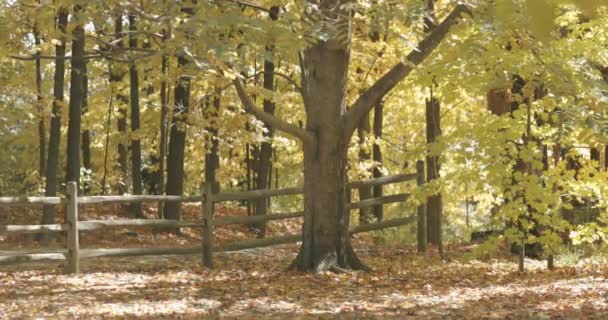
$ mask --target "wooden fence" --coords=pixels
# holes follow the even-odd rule
[[[201,253],[204,265],[213,268],[213,252],[233,251],[301,241],[301,234],[295,234],[240,241],[217,245],[213,244],[213,231],[215,227],[236,224],[248,224],[267,221],[303,217],[303,212],[276,213],[260,216],[241,216],[214,218],[214,206],[217,202],[266,199],[270,197],[303,194],[303,188],[295,188],[213,193],[211,184],[205,184],[200,196],[191,197],[162,195],[86,196],[78,196],[76,183],[70,182],[67,186],[67,193],[65,197],[0,197],[0,206],[47,205],[66,205],[66,224],[30,225],[0,225],[0,234],[51,233],[67,232],[67,248],[61,250],[0,252],[0,265],[34,261],[53,261],[62,260],[66,261],[66,271],[70,273],[78,273],[80,260],[94,257],[164,255],[179,255]],[[203,231],[202,246],[183,248],[125,248],[103,249],[80,249],[79,240],[79,231],[99,230],[114,227],[159,227],[164,228],[201,227]],[[151,202],[201,202],[201,220],[193,220],[189,221],[132,219],[126,220],[100,220],[78,221],[78,205],[83,204],[134,203]],[[414,180],[424,178],[424,171],[417,170],[417,174],[404,174],[348,183],[347,187],[348,197],[354,188],[389,184]],[[412,216],[357,226],[351,229],[351,233],[358,233],[400,226],[416,221],[417,216]],[[397,194],[368,199],[346,205],[349,210],[397,202],[405,202],[408,198],[409,194]]]

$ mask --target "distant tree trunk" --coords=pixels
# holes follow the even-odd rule
[[[443,254],[442,241],[442,196],[440,192],[429,197],[427,201],[427,235],[429,244],[437,247],[441,256]],[[426,128],[427,144],[431,144],[435,142],[437,138],[441,135],[440,116],[440,103],[433,94],[433,89],[434,83],[431,86],[430,98],[426,100]],[[438,155],[429,155],[426,157],[427,171],[427,181],[431,182],[439,177],[440,166]],[[424,28],[425,32],[429,32],[435,29],[435,9],[434,0],[426,0],[426,9],[428,14],[424,19]]]
[[[257,188],[262,189],[269,188],[272,164],[272,155],[273,149],[271,140],[274,132],[273,127],[266,126],[267,130],[264,135],[267,140],[262,143],[259,149],[259,161],[257,167]],[[264,60],[264,65],[263,88],[273,93],[275,89],[274,83],[275,79],[274,49],[272,45],[267,45],[266,50],[266,57]],[[269,199],[262,198],[255,201],[255,215],[268,215]],[[264,112],[274,115],[275,109],[275,105],[270,99],[264,99],[263,104]],[[258,237],[263,238],[266,233],[266,222],[261,222],[252,226],[256,229]],[[270,19],[274,21],[278,20],[279,6],[273,6],[270,10]]]
[[[210,149],[206,151],[205,162],[205,181],[212,184],[213,192],[216,193],[220,191],[220,187],[216,177],[216,172],[219,167],[220,162],[219,155],[218,119],[221,105],[221,91],[217,90],[215,96],[214,95],[212,105],[207,105],[207,115],[209,119],[213,119],[208,129],[210,136],[207,146]]]
[[[108,167],[109,155],[110,133],[112,128],[111,128],[113,108],[113,104],[114,94],[112,86],[110,84],[110,96],[108,106],[108,111],[106,123],[106,136],[104,146],[104,152],[103,173],[101,185],[102,187],[102,194],[106,194],[107,185],[106,180],[107,182]]]
[[[128,98],[122,92],[122,88],[121,83],[126,72],[121,65],[114,63],[110,74],[110,81],[116,90],[116,104],[118,107],[117,126],[118,136],[118,145],[117,149],[118,153],[118,160],[117,162],[119,177],[117,189],[119,194],[123,194],[128,193],[128,152],[127,145],[125,144],[127,136],[127,112]],[[122,15],[116,16],[115,27],[116,46],[120,49],[124,47],[124,44],[122,40],[118,41],[124,36],[123,29],[123,19]]]
[[[61,113],[64,96],[65,66],[65,44],[66,40],[65,33],[67,28],[68,16],[68,9],[60,7],[58,11],[57,22],[57,27],[59,30],[59,40],[55,47],[56,57],[55,61],[54,84],[53,92],[54,96],[52,112],[52,116],[50,124],[49,144],[46,171],[46,177],[45,196],[50,197],[56,196],[57,192],[57,184],[59,151],[61,132]],[[42,224],[51,224],[55,223],[55,206],[46,205],[43,210]],[[46,235],[39,238],[43,240],[49,239]]]
[[[369,152],[365,148],[365,142],[370,131],[370,120],[369,114],[366,114],[361,120],[358,127],[359,148],[358,159],[360,163],[365,162],[370,160],[370,156]],[[359,223],[364,224],[371,223],[373,219],[372,216],[372,207],[359,208]],[[372,186],[363,186],[359,188],[359,196],[360,200],[368,199],[372,197]]]
[[[427,201],[427,235],[429,243],[437,247],[442,254],[442,196],[440,192],[429,197]],[[440,122],[440,103],[431,92],[430,98],[426,100],[426,128],[427,142],[429,145],[435,142],[437,138],[441,135]],[[429,155],[426,157],[427,169],[427,181],[431,182],[439,177],[440,166],[438,155]]]
[[[376,178],[382,177],[382,152],[380,146],[378,142],[382,137],[383,127],[383,103],[381,100],[374,108],[374,122],[373,131],[376,142],[373,146],[373,159],[375,163],[375,166],[373,170],[373,177]],[[383,205],[378,205],[373,207],[373,212],[375,217],[378,222],[383,220]],[[375,198],[383,196],[383,185],[378,185],[373,187],[373,197]]]
[[[72,32],[72,45],[71,72],[70,89],[69,116],[67,138],[67,158],[66,181],[70,182],[73,181],[79,185],[80,171],[81,129],[82,104],[84,95],[83,80],[85,69],[84,53],[85,41],[84,26],[80,24],[75,26]],[[74,15],[78,15],[82,14],[82,8],[78,6],[74,6]]]
[[[92,170],[91,155],[90,142],[91,144],[90,134],[90,130],[87,128],[82,131],[82,150],[83,166],[87,171],[87,175],[91,176]],[[83,66],[84,70],[83,77],[83,89],[82,112],[83,117],[88,111],[88,75],[87,64],[86,60]],[[87,184],[83,186],[83,192],[88,193],[91,187],[87,181]]]
[[[599,172],[600,168],[600,149],[593,147],[591,147],[590,150],[590,160],[595,161],[595,167]]]
[[[39,48],[41,43],[37,24],[35,24],[33,32],[34,34],[35,44],[38,48],[35,55],[36,57],[35,64],[36,62],[36,84],[37,106],[37,110],[39,118],[38,127],[39,149],[39,176],[44,178],[46,169],[46,139],[45,112],[43,104],[42,83],[42,69],[40,56],[41,52]]]
[[[160,122],[160,131],[159,154],[159,172],[158,179],[159,194],[162,195],[165,193],[165,168],[167,144],[167,125],[168,103],[168,84],[167,80],[168,76],[168,56],[163,55],[161,63],[161,70],[162,76],[160,94],[161,103]],[[159,218],[164,218],[164,211],[163,202],[158,203]],[[168,30],[163,30],[163,43],[166,43],[169,36]]]
[[[184,164],[188,110],[189,108],[190,82],[190,76],[183,74],[176,80],[174,97],[175,103],[171,125],[167,165],[168,169],[167,172],[166,195],[183,195],[184,168]],[[166,202],[164,209],[165,219],[181,220],[181,202]],[[178,69],[183,71],[187,64],[187,60],[180,56],[178,59]]]
[[[608,145],[603,149],[605,149],[604,152],[605,157],[604,162],[604,170],[607,171],[608,171]]]
[[[131,125],[131,156],[132,160],[131,169],[133,194],[138,195],[142,195],[142,178],[141,141],[139,137],[140,121],[139,90],[139,76],[136,64],[132,63],[129,70],[130,85]],[[129,47],[133,49],[137,48],[137,29],[135,16],[129,15]],[[133,203],[129,212],[129,217],[134,218],[141,218],[143,215],[141,203]]]
[[[177,68],[181,74],[177,77],[174,90],[174,104],[169,141],[167,165],[166,195],[183,195],[184,171],[184,164],[186,140],[186,136],[188,124],[189,103],[190,93],[191,77],[187,73],[188,61],[183,54],[179,54]],[[164,209],[164,214],[166,219],[170,219],[181,220],[181,202],[166,202]],[[182,12],[190,16],[194,14],[195,8],[190,6],[181,7]],[[191,2],[196,5],[197,1],[194,0]]]

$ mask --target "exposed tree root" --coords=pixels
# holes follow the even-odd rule
[[[356,270],[358,270],[367,272],[371,272],[374,270],[373,269],[369,267],[361,261],[354,251],[350,243],[347,247],[347,261],[351,269]]]
[[[349,270],[356,270],[368,272],[374,271],[373,269],[364,264],[358,257],[350,245],[348,245],[346,255],[346,264],[339,264],[336,251],[331,251],[320,257],[310,266],[303,265],[302,256],[302,252],[301,250],[289,266],[287,270],[298,270],[304,272],[324,273],[328,271],[336,273],[349,273]]]

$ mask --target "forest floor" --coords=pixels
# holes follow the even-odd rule
[[[0,266],[0,319],[286,319],[581,319],[608,319],[608,264],[593,260],[562,266],[551,272],[544,269],[544,263],[529,260],[527,273],[518,273],[516,264],[506,259],[477,261],[460,259],[471,249],[466,246],[448,247],[449,261],[440,261],[437,257],[419,257],[410,246],[375,246],[368,235],[354,239],[358,254],[374,271],[369,273],[357,272],[338,274],[329,273],[312,275],[286,270],[297,251],[297,245],[287,245],[216,254],[215,269],[210,271],[201,265],[199,256],[168,256],[125,258],[99,258],[81,261],[81,275],[64,275],[63,265],[34,263],[22,265]],[[129,233],[120,230],[98,235],[100,238],[84,238],[84,244],[93,247],[127,247],[200,243],[200,237],[187,232],[179,236],[156,233]],[[2,238],[0,242],[0,250],[28,249],[35,248],[27,238]],[[252,237],[246,226],[227,232],[222,241]],[[298,226],[294,225],[271,226],[271,232],[281,233]]]

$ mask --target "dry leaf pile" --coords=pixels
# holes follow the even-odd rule
[[[447,249],[453,256],[449,262],[416,255],[413,247],[375,246],[365,237],[355,239],[359,256],[375,270],[371,273],[355,272],[345,273],[307,274],[286,270],[298,250],[297,244],[216,254],[216,269],[210,270],[202,267],[199,256],[168,256],[125,258],[101,258],[82,261],[80,275],[65,275],[61,264],[36,264],[0,266],[0,319],[303,319],[608,319],[608,269],[605,264],[582,263],[574,267],[562,267],[553,272],[544,270],[542,264],[530,262],[531,270],[524,274],[516,273],[516,264],[505,260],[459,262],[463,247]],[[85,236],[83,242],[93,246],[156,246],[161,243],[175,245],[183,243],[197,245],[200,235],[195,233],[172,236],[165,234],[122,234],[118,231],[110,231],[108,235]],[[244,225],[227,230],[222,241],[253,237]],[[30,247],[26,239],[14,238],[0,242],[4,251],[16,246]],[[299,225],[292,226],[283,224],[275,229],[297,232]],[[196,208],[186,208],[186,214],[193,215],[200,211]],[[100,219],[98,214],[87,218]]]

